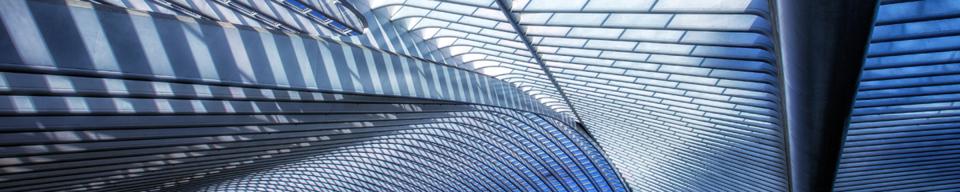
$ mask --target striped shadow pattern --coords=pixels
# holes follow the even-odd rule
[[[174,82],[203,82],[217,84],[242,86],[253,85],[289,89],[313,90],[445,100],[488,105],[539,112],[550,112],[533,98],[503,81],[468,70],[440,64],[412,56],[384,51],[367,46],[324,37],[310,37],[233,24],[99,6],[79,1],[18,1],[6,1],[0,12],[5,28],[1,40],[10,46],[4,46],[0,66],[3,71],[25,71],[53,74],[88,74],[146,80],[162,80]],[[108,87],[113,91],[124,92],[137,87],[112,82]],[[58,88],[71,89],[82,86],[51,79],[49,83]],[[152,90],[165,91],[172,88],[158,84]],[[199,92],[210,92],[205,87],[198,87]]]
[[[208,0],[198,1],[176,0],[85,0],[97,4],[114,6],[145,11],[187,16],[199,19],[215,20],[261,27],[293,33],[320,34],[328,36],[339,35],[360,35],[367,26],[364,18],[359,11],[350,4],[339,1],[332,1],[328,2],[317,0],[277,0],[261,1],[239,0]]]
[[[324,10],[330,8],[329,3],[319,0],[271,0],[267,1],[239,0],[226,1],[218,0],[85,0],[97,4],[147,12],[158,13],[191,17],[198,20],[222,22],[245,26],[261,28],[300,35],[324,38],[331,38],[388,52],[417,57],[436,62],[451,65],[458,64],[458,60],[444,60],[445,51],[437,51],[432,45],[417,43],[419,36],[409,32],[369,9],[366,1],[358,1],[350,2],[362,15],[367,26],[361,34],[343,35],[329,29],[330,24],[322,18]]]
[[[145,98],[128,98],[107,93],[78,95],[54,93],[33,97],[48,103],[42,111],[32,115],[3,116],[2,151],[3,174],[0,178],[3,191],[101,190],[106,191],[179,190],[269,190],[292,191],[317,190],[353,191],[472,191],[508,190],[575,191],[590,189],[610,190],[623,184],[615,183],[616,175],[594,146],[565,122],[533,113],[500,108],[424,100],[320,93],[302,94],[300,100],[291,95],[281,95],[274,99],[265,99],[251,91],[250,97],[241,99],[218,96],[202,99],[177,99],[160,96]],[[141,109],[135,113],[111,109],[107,104],[86,113],[70,112],[69,103],[56,107],[57,100],[81,100],[90,105],[123,101],[135,106],[153,105],[160,102],[172,103],[174,112]],[[196,110],[190,103],[203,103],[204,111]],[[4,108],[5,115],[13,109]]]
[[[14,0],[0,2],[0,93],[0,159],[0,191],[52,191],[97,190],[105,191],[182,190],[228,191],[243,190],[287,191],[296,190],[378,191],[467,191],[534,190],[557,191],[624,190],[625,186],[598,148],[572,126],[574,121],[539,104],[534,98],[502,81],[470,71],[334,39],[304,36],[220,22],[92,5],[81,1],[36,1]]]

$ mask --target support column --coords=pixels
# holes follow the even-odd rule
[[[877,5],[877,0],[842,1],[834,0],[777,0],[775,6],[778,28],[780,57],[784,78],[790,159],[792,191],[831,191],[833,185],[843,139],[848,122],[866,52]]]

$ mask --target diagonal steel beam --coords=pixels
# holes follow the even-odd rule
[[[541,68],[564,102],[569,108],[574,115],[577,121],[575,130],[576,129],[581,131],[589,138],[590,142],[599,147],[594,136],[588,131],[581,117],[560,86],[551,72],[543,61],[540,55],[531,42],[524,29],[520,26],[519,22],[512,13],[511,8],[507,6],[506,0],[497,0],[495,1],[504,15],[515,30],[521,40],[535,61]],[[622,181],[626,184],[626,190],[633,191],[629,184],[624,180],[620,174],[617,174],[618,179]]]
[[[519,22],[512,13],[505,0],[496,0],[497,5],[498,5],[510,24],[512,25],[522,42],[531,54],[536,63],[540,66],[546,76],[556,89],[562,100],[568,105],[578,122],[582,123],[583,122],[579,114],[570,101],[556,80],[552,73],[541,59],[540,55],[531,42],[526,34],[525,30],[520,26]],[[588,135],[592,140],[593,138],[591,133],[584,128],[582,131]]]

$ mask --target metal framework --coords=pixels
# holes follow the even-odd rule
[[[612,1],[608,0],[538,1],[457,0],[453,1],[404,0],[383,0],[370,2],[372,8],[387,10],[392,20],[421,35],[424,41],[462,61],[464,66],[513,83],[556,110],[580,117],[587,129],[598,141],[635,190],[747,190],[766,191],[787,189],[787,171],[778,74],[771,35],[769,5],[763,0],[697,1],[664,0],[658,1]]]
[[[262,26],[266,28],[292,33],[314,35],[329,35],[333,32],[342,35],[361,35],[367,26],[366,20],[353,5],[337,0],[330,1],[318,0],[272,0],[268,1],[234,0],[209,0],[199,1],[177,0],[86,0],[91,2],[121,7],[184,15],[191,17],[242,24],[253,24],[239,21],[245,20],[225,14],[241,14],[257,23],[253,26]],[[236,12],[228,13],[218,10],[217,6],[209,3],[219,4]],[[285,14],[296,14],[302,17],[291,18]],[[280,9],[289,9],[290,11],[286,13],[277,10]],[[317,31],[316,27],[322,27],[322,31]],[[154,4],[164,8],[149,6]],[[303,24],[308,21],[314,24]]]
[[[156,1],[126,1],[105,6],[74,0],[50,1],[14,0],[0,2],[0,43],[0,49],[0,145],[0,191],[262,191],[627,191],[626,185],[593,141],[577,130],[573,120],[542,105],[532,97],[502,81],[478,73],[424,59],[428,47],[408,49],[410,41],[387,25],[373,26],[365,36],[318,36],[324,27],[274,1],[170,1],[193,14],[179,17],[168,14],[184,14]],[[300,31],[294,33],[275,26],[283,26]],[[126,9],[132,7],[154,13]]]
[[[960,2],[943,0],[926,0],[922,1],[881,1],[872,35],[851,118],[842,149],[834,190],[839,191],[948,191],[960,188],[960,128],[960,104],[960,63]]]
[[[948,0],[436,0],[0,0],[0,45],[0,92],[0,191],[87,190],[134,191],[156,190],[201,191],[689,191],[949,191],[960,188],[960,12],[960,1]]]
[[[570,108],[570,112],[575,116],[578,121],[582,121],[579,114],[570,102],[563,90],[558,83],[556,79],[543,61],[536,49],[527,36],[523,28],[520,26],[518,21],[505,2],[505,0],[497,0],[496,2],[514,30],[523,44],[531,54],[530,55],[537,64],[544,70],[543,73],[551,83],[556,90],[563,102]]]

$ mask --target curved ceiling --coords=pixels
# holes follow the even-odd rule
[[[868,53],[843,148],[834,189],[838,191],[885,191],[908,190],[924,191],[955,190],[960,186],[960,131],[957,123],[960,116],[960,85],[960,55],[960,2],[945,0],[928,0],[924,1],[883,1],[879,8]]]
[[[360,7],[338,6],[338,0],[86,0],[142,11],[184,15],[204,20],[228,22],[238,26],[266,27],[251,29],[265,34],[272,32],[339,39],[358,47],[417,60],[412,66],[431,66],[427,72],[411,69],[406,81],[424,83],[411,89],[428,87],[439,95],[424,92],[431,99],[463,98],[470,95],[449,90],[445,95],[439,80],[470,74],[468,69],[511,83],[521,91],[493,79],[497,84],[486,89],[503,89],[524,99],[505,101],[508,106],[534,104],[533,98],[560,115],[543,119],[532,112],[486,117],[490,121],[550,125],[540,121],[579,119],[633,189],[655,191],[804,191],[831,188],[837,191],[950,190],[960,186],[960,130],[956,129],[960,3],[954,0],[880,0],[881,1],[843,2],[829,0],[365,0],[348,1]],[[287,176],[328,175],[331,189],[365,189],[356,183],[338,181],[339,178],[393,190],[561,189],[620,189],[620,182],[604,183],[604,178],[620,177],[599,162],[600,173],[572,168],[586,165],[537,153],[480,155],[485,167],[463,166],[461,157],[430,159],[448,164],[427,165],[426,169],[453,170],[462,167],[487,171],[488,174],[442,172],[441,175],[406,175],[406,171],[372,173],[367,169],[389,167],[389,170],[412,169],[422,165],[404,164],[404,158],[449,150],[452,154],[469,151],[468,141],[479,141],[478,147],[493,139],[455,127],[453,132],[437,132],[429,127],[411,129],[381,139],[422,146],[467,146],[467,148],[378,148],[383,143],[365,143],[347,148],[323,149],[332,155],[300,159],[287,167],[272,169],[237,180],[212,180],[196,186],[207,190],[262,189],[300,182]],[[408,64],[396,64],[387,59],[382,64],[366,50],[355,53],[343,48],[344,55],[362,54],[366,65],[360,68],[376,69],[382,65],[388,72]],[[440,180],[449,176],[475,176],[472,185],[456,185]],[[516,169],[513,159],[532,165],[530,171],[517,171],[517,175],[492,169]],[[874,23],[865,61],[861,58],[870,23]],[[406,179],[421,181],[423,186],[405,186]],[[584,151],[596,159],[604,159],[599,151]],[[499,131],[531,130],[529,127],[508,127]],[[447,65],[434,73],[433,66],[422,62]],[[542,146],[541,150],[562,149],[561,145]],[[390,160],[374,163],[349,159]],[[874,22],[874,3],[881,2]],[[437,80],[417,79],[422,73]],[[549,180],[557,176],[576,180]],[[536,104],[536,111],[550,111]],[[575,130],[562,122],[565,131]],[[524,184],[523,180],[543,180]],[[440,138],[437,142],[423,136]]]
[[[651,1],[583,0],[558,2],[545,0],[518,1],[473,0],[433,1],[423,0],[382,0],[370,2],[371,8],[385,10],[391,19],[420,34],[426,43],[431,43],[463,62],[465,67],[511,82],[556,110],[580,118],[634,188],[666,190],[749,190],[760,191],[785,190],[787,186],[781,107],[781,92],[772,37],[769,6],[765,0],[667,0]]]
[[[325,29],[286,9],[276,1],[169,1],[192,4],[188,12],[221,15],[214,21],[131,10],[121,6],[135,5],[159,12],[157,1],[123,1],[101,6],[74,0],[48,1],[0,1],[0,46],[0,78],[0,175],[0,191],[421,191],[627,191],[626,185],[594,142],[577,129],[572,119],[544,108],[526,94],[501,81],[467,71],[373,47],[377,42],[389,43],[390,38],[407,38],[394,31],[389,34],[373,26],[357,39],[373,37],[360,44],[311,35]],[[265,29],[236,24],[247,21],[269,27],[281,22],[305,33],[281,33],[282,28]],[[256,8],[257,14],[239,13],[240,6]]]

